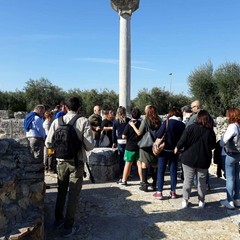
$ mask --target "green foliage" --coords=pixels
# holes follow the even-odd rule
[[[100,95],[97,90],[91,89],[93,90],[87,90],[82,92],[83,107],[83,111],[84,113],[87,117],[91,115],[93,112],[93,107],[96,105],[102,106],[102,99],[101,101]]]
[[[182,94],[177,94],[179,95],[172,95],[168,98],[170,98],[171,107],[176,107],[181,108],[186,105],[190,105],[191,101],[191,98],[186,96]]]
[[[104,91],[100,94],[102,101],[102,109],[108,110],[111,109],[115,111],[116,111],[119,105],[119,101],[118,96],[114,91],[110,91],[106,89],[104,89]]]
[[[188,80],[190,91],[195,99],[199,99],[201,102],[204,108],[214,115],[224,115],[226,110],[231,107],[240,107],[240,89],[239,85],[240,81],[240,68],[239,64],[235,63],[228,63],[221,65],[214,73],[212,63],[208,62],[207,64],[203,65],[196,69],[189,75]]]
[[[180,107],[180,108],[185,105],[190,104],[190,98],[187,97],[181,94],[177,95],[173,95],[166,91],[160,88],[154,87],[149,91],[146,89],[141,90],[133,101],[133,106],[137,106],[143,114],[146,105],[150,104],[156,107],[158,111],[158,114],[163,115],[167,113],[168,113],[169,109],[174,106],[176,107]]]
[[[27,110],[30,111],[38,104],[41,104],[48,105],[51,107],[53,107],[58,104],[62,101],[64,100],[64,93],[61,88],[58,87],[53,85],[50,81],[44,78],[42,78],[38,80],[33,80],[31,79],[25,83],[27,85],[24,89],[26,94],[27,106]]]
[[[145,88],[139,91],[137,97],[131,101],[132,107],[138,107],[143,114],[146,105],[150,104],[156,107],[160,115],[163,115],[167,113],[172,106],[179,107],[190,104],[192,100],[199,99],[201,102],[204,108],[214,115],[224,115],[227,108],[240,106],[240,66],[236,63],[227,63],[222,65],[214,72],[212,63],[210,61],[207,63],[202,65],[194,70],[188,77],[189,90],[192,95],[192,99],[182,94],[175,95],[164,89],[157,87],[152,88],[151,90],[145,89]],[[9,92],[0,92],[0,109],[14,111],[30,111],[38,104],[44,104],[49,105],[52,110],[56,105],[63,101],[65,101],[69,98],[74,96],[78,97],[82,106],[81,112],[88,117],[93,113],[93,107],[97,105],[101,106],[103,110],[111,109],[115,111],[119,105],[119,96],[113,91],[105,89],[101,92],[94,89],[81,91],[79,88],[72,89],[66,92],[57,86],[53,85],[50,81],[44,78],[41,78],[37,80],[30,80],[26,82],[26,86],[23,91]]]
[[[73,89],[68,90],[70,91],[65,92],[64,96],[64,100],[66,101],[71,98],[73,97],[77,97],[79,99],[81,107],[82,105],[83,107],[82,93],[80,89],[75,88]],[[80,109],[80,111],[84,116],[83,112],[85,111],[82,109]]]
[[[9,96],[8,92],[1,92],[0,90],[0,109],[3,110],[8,110],[9,105],[8,100],[8,94]]]
[[[8,110],[12,112],[22,111],[26,111],[26,102],[25,93],[20,91],[15,91],[17,92],[0,92],[0,109],[4,110]]]
[[[221,105],[225,107],[225,109],[227,109],[233,107],[239,107],[240,105],[240,100],[239,102],[240,94],[239,90],[240,82],[240,65],[239,65],[235,63],[227,63],[225,64],[220,66],[216,71],[214,76],[215,80],[215,83],[218,89],[218,94],[221,100]]]

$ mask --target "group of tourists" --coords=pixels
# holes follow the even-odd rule
[[[78,230],[74,225],[74,221],[79,194],[82,187],[84,172],[84,164],[87,160],[86,152],[96,147],[118,148],[119,174],[118,184],[127,186],[134,163],[137,168],[140,182],[139,189],[146,192],[151,188],[154,192],[153,197],[162,200],[167,196],[172,199],[176,199],[177,173],[180,163],[183,173],[182,208],[188,208],[194,181],[197,185],[199,208],[203,208],[205,204],[206,189],[209,179],[208,170],[212,160],[212,152],[217,146],[214,128],[214,121],[209,113],[203,109],[198,99],[189,105],[181,108],[171,107],[166,117],[160,118],[155,105],[146,105],[144,118],[138,108],[133,108],[129,117],[124,106],[119,106],[115,115],[113,110],[108,108],[101,117],[101,107],[97,105],[93,107],[93,113],[89,118],[79,115],[80,103],[78,97],[72,97],[65,103],[55,107],[54,111],[48,111],[44,105],[38,105],[27,116],[24,121],[24,127],[34,158],[40,162],[44,159],[45,169],[52,171],[52,160],[47,157],[52,156],[48,152],[56,146],[56,134],[66,134],[67,125],[72,125],[77,137],[80,141],[76,154],[72,157],[63,154],[68,150],[61,146],[59,152],[55,153],[57,163],[58,191],[55,209],[55,227],[62,230],[64,236],[70,236]],[[222,164],[226,181],[227,199],[220,201],[221,205],[229,209],[240,207],[239,184],[239,166],[240,156],[239,149],[240,127],[240,109],[232,108],[226,111],[228,126],[220,141]],[[141,140],[147,137],[149,131],[153,134],[154,139],[164,139],[164,147],[158,155],[154,154],[152,146],[144,147],[138,146]],[[170,176],[170,190],[169,194],[164,193],[164,181],[167,167],[169,168]],[[64,212],[67,193],[68,193],[68,203]],[[59,130],[63,124],[66,130],[60,132]],[[151,175],[152,181],[148,180]]]
[[[116,116],[111,118],[108,122],[108,132],[112,132],[111,143],[108,147],[118,147],[120,178],[117,183],[126,186],[134,163],[137,167],[140,183],[139,189],[146,192],[151,188],[154,192],[153,197],[161,200],[165,199],[163,192],[166,169],[169,168],[170,176],[170,191],[168,197],[174,199],[176,198],[177,173],[180,162],[183,174],[182,203],[182,208],[188,207],[192,188],[195,184],[198,191],[199,208],[205,207],[205,198],[207,187],[209,187],[209,175],[208,170],[211,164],[213,151],[220,143],[223,171],[226,178],[226,185],[227,199],[219,201],[221,205],[229,209],[233,209],[240,206],[240,201],[239,190],[240,186],[239,179],[239,167],[240,155],[239,151],[240,125],[240,110],[236,108],[231,108],[226,111],[226,117],[228,126],[219,143],[216,143],[216,135],[214,131],[214,121],[210,114],[202,108],[200,101],[196,100],[191,103],[191,106],[185,106],[180,109],[175,107],[171,108],[168,113],[166,119],[161,119],[155,107],[151,105],[145,106],[145,117],[141,118],[141,114],[138,108],[133,108],[131,117],[127,118],[126,109],[122,106],[117,109]],[[154,132],[156,138],[165,138],[165,146],[161,153],[157,156],[152,152],[152,147],[144,148],[139,147],[139,141],[147,136],[148,131]],[[232,152],[228,152],[226,148],[234,140],[236,151]],[[99,129],[103,130],[104,126],[99,123]],[[149,183],[149,175],[151,176],[153,182]]]

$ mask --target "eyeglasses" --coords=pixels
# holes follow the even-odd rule
[[[192,109],[198,106],[192,106],[191,109]]]

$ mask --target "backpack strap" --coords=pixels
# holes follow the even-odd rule
[[[64,125],[63,116],[60,116],[58,119],[58,124],[59,126]]]
[[[238,135],[240,135],[240,129],[239,131],[240,127],[235,123],[236,127],[237,127]]]
[[[74,125],[74,124],[79,117],[80,117],[82,116],[78,114],[74,116],[68,123],[68,124],[73,125]],[[64,125],[65,124],[63,120],[63,116],[61,116],[58,118],[58,122],[59,126],[62,125]]]
[[[73,126],[76,121],[80,116],[81,115],[77,114],[69,121],[68,125],[69,124]]]

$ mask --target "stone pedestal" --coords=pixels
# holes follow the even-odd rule
[[[90,168],[93,175],[95,179],[96,183],[99,182],[103,182],[110,181],[114,179],[118,176],[119,171],[118,158],[118,153],[117,149],[107,148],[94,148],[89,154],[88,158]]]

